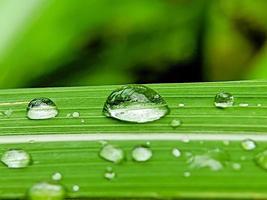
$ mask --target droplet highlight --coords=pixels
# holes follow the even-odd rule
[[[47,98],[35,98],[37,99],[33,99],[28,105],[27,110],[27,117],[30,119],[40,120],[41,119],[48,119],[56,117],[58,115],[58,111],[56,106],[54,102],[51,100]]]
[[[9,168],[16,168],[16,169],[20,168],[24,168],[29,166],[31,162],[31,157],[29,153],[23,150],[17,150],[13,149],[15,150],[9,150],[3,153],[2,157],[1,158],[1,162],[7,166]]]
[[[168,114],[169,110],[168,106],[164,99],[155,91],[146,86],[140,85],[127,85],[112,92],[108,97],[106,101],[103,109],[103,113],[105,116],[117,119],[123,121],[139,123],[144,123],[154,121],[159,119],[163,117]]]
[[[221,92],[219,93],[215,96],[214,105],[218,108],[223,108],[232,107],[234,104],[234,96],[232,94],[225,92]]]

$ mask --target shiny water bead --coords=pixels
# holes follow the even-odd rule
[[[144,123],[154,121],[159,119],[163,117],[168,114],[169,110],[168,106],[164,99],[155,91],[146,86],[140,85],[128,85],[120,88],[112,92],[108,97],[103,108],[103,112],[105,116],[114,118],[123,121],[139,123]]]
[[[125,154],[123,150],[121,148],[114,146],[110,144],[105,144],[107,145],[104,145],[100,151],[99,156],[100,154],[100,157],[106,160],[114,163],[118,163],[122,162],[125,158]]]
[[[58,115],[58,111],[56,106],[54,102],[51,100],[47,98],[35,98],[37,99],[33,99],[28,105],[27,110],[27,117],[30,119],[38,119],[36,120],[44,119],[48,119],[56,117]]]
[[[214,105],[219,108],[223,108],[232,107],[234,103],[234,98],[232,94],[225,92],[221,92],[219,93],[215,96]]]
[[[145,162],[151,159],[153,154],[151,149],[149,147],[145,146],[139,146],[135,147],[132,151],[132,157],[135,161],[140,162]]]
[[[31,157],[29,153],[23,150],[19,149],[15,150],[9,150],[3,153],[2,157],[1,158],[2,163],[3,163],[9,168],[24,168],[30,165],[31,161]]]
[[[256,164],[260,167],[265,170],[267,170],[267,150],[265,150],[261,152],[256,155],[254,161],[255,159]]]
[[[245,150],[250,151],[255,149],[256,148],[256,144],[253,140],[249,139],[245,139],[247,140],[243,140],[241,143],[242,148]]]

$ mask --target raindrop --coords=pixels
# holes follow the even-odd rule
[[[54,172],[56,173],[52,174],[52,180],[57,181],[63,180],[62,179],[62,174],[59,172]]]
[[[118,163],[122,162],[125,158],[125,154],[123,150],[121,148],[114,146],[110,144],[105,144],[107,145],[104,145],[100,151],[99,156],[100,154],[100,157],[106,160],[114,163]]]
[[[73,118],[79,118],[80,117],[80,113],[78,112],[73,112],[72,115]]]
[[[222,93],[219,93],[215,96],[214,105],[219,108],[223,108],[232,107],[234,103],[234,98],[232,94],[224,92],[220,92]]]
[[[245,150],[250,151],[255,149],[256,148],[256,144],[253,140],[249,139],[245,139],[247,140],[243,140],[241,143],[242,148]]]
[[[174,127],[174,129],[180,126],[181,126],[181,121],[176,119],[173,119],[170,124],[173,129]]]
[[[172,148],[172,155],[177,158],[181,156],[181,152],[178,148],[174,148],[173,150]]]
[[[203,154],[191,156],[187,161],[189,164],[190,168],[197,169],[204,168],[208,168],[213,171],[218,171],[223,169],[225,163],[229,160],[229,156],[227,153],[220,149],[212,149]]]
[[[261,104],[257,104],[258,107],[261,107],[263,105]]]
[[[181,103],[177,105],[180,107],[184,107],[185,105],[186,104]]]
[[[145,86],[141,85],[127,85],[112,92],[107,99],[103,108],[103,112],[105,116],[110,117],[124,121],[140,123],[144,123],[154,121],[159,119],[165,116],[169,111],[167,104],[163,98],[155,91]]]
[[[9,150],[5,152],[4,153],[1,158],[2,163],[3,163],[9,168],[24,168],[30,165],[31,161],[31,157],[30,154],[23,150],[17,149],[19,150],[15,150],[15,149],[13,150]]]
[[[241,170],[242,167],[240,163],[232,163],[232,168],[237,171]]]
[[[80,189],[79,185],[73,185],[72,188],[73,193],[74,192],[78,192]]]
[[[113,180],[116,176],[116,174],[113,170],[112,167],[107,167],[106,171],[104,175],[105,178],[109,180]]]
[[[37,99],[33,99],[28,105],[27,110],[27,115],[29,119],[48,119],[56,117],[58,115],[58,111],[56,106],[54,102],[51,100],[47,98],[35,98]]]
[[[187,178],[191,176],[191,173],[187,171],[186,172],[185,171],[183,175],[185,175],[183,176]]]
[[[135,147],[132,151],[132,157],[135,161],[140,162],[145,162],[151,159],[153,154],[151,149],[149,147],[145,146],[139,146]]]
[[[41,182],[34,185],[29,189],[28,194],[28,199],[31,200],[62,200],[65,198],[66,194],[65,188],[61,185],[60,184],[44,182]]]
[[[256,164],[263,169],[267,170],[267,150],[265,150],[261,152],[256,155],[254,161],[255,159]]]
[[[248,107],[250,105],[246,103],[240,103],[239,106],[242,107]]]
[[[229,146],[230,145],[230,141],[226,140],[224,140],[223,143],[225,146]]]

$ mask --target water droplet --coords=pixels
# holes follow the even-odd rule
[[[241,155],[240,160],[245,161],[247,159],[246,156],[242,156]]]
[[[263,105],[261,104],[257,104],[258,107],[261,107]]]
[[[15,149],[13,150],[9,150],[5,152],[4,153],[1,158],[2,163],[3,163],[9,168],[24,168],[30,165],[31,161],[31,159],[30,154],[23,150],[17,149],[19,150],[15,150]]]
[[[255,159],[256,164],[260,167],[266,170],[267,170],[267,150],[265,150],[261,152],[256,155],[254,161]]]
[[[164,99],[155,91],[145,86],[141,85],[129,85],[118,89],[112,92],[107,99],[103,109],[104,116],[115,118],[124,121],[140,123],[144,123],[154,121],[159,119],[169,113],[169,109]]]
[[[47,98],[35,98],[37,99],[33,99],[29,104],[27,108],[27,115],[29,119],[48,119],[56,117],[58,115],[58,111],[54,102],[51,100]]]
[[[63,200],[65,197],[66,193],[65,189],[62,185],[53,183],[43,182],[41,182],[34,185],[29,189],[28,194],[28,199],[31,200]]]
[[[73,185],[72,188],[73,193],[74,192],[78,192],[80,189],[79,185]]]
[[[105,144],[107,145],[104,145],[100,152],[99,156],[106,160],[114,163],[119,163],[123,161],[125,157],[125,153],[124,152],[121,148],[117,147],[114,146],[110,144]]]
[[[145,146],[139,146],[135,147],[132,151],[132,157],[135,161],[139,162],[143,162],[147,161],[151,159],[153,154],[151,149],[149,147]]]
[[[68,118],[69,118],[73,115],[70,113],[69,113],[65,116]]]
[[[81,123],[85,123],[85,120],[83,119],[81,119]]]
[[[174,127],[174,129],[180,126],[181,125],[181,121],[176,119],[173,119],[170,124],[173,129]]]
[[[187,171],[186,172],[185,171],[183,175],[185,175],[183,176],[187,178],[191,176],[191,173]]]
[[[11,109],[9,109],[3,112],[5,116],[9,118],[12,114],[13,112],[13,110]]]
[[[73,112],[72,115],[73,118],[79,118],[80,117],[80,113],[78,112]]]
[[[62,174],[59,172],[54,172],[56,173],[52,174],[52,180],[57,181],[63,180],[62,179]]]
[[[256,144],[253,140],[249,139],[245,139],[247,140],[243,140],[241,143],[242,148],[245,150],[250,151],[255,149],[256,148]]]
[[[116,176],[116,174],[111,167],[107,167],[106,171],[104,175],[105,178],[109,180],[113,180]]]
[[[242,167],[240,163],[232,163],[232,166],[233,170],[239,171]]]
[[[213,171],[218,171],[222,169],[223,169],[224,165],[229,159],[229,155],[225,152],[223,150],[217,149],[212,149],[214,150],[209,150],[209,151],[203,154],[199,155],[195,155],[190,157],[187,162],[188,162],[191,168],[196,169],[204,168],[208,168]]]
[[[221,108],[223,108],[232,107],[234,103],[234,98],[232,94],[224,92],[219,92],[221,93],[218,93],[215,97],[214,103],[216,107]]]
[[[242,107],[248,107],[250,105],[246,103],[240,103],[239,106]]]
[[[224,140],[223,143],[225,146],[229,146],[230,144],[231,143],[227,140]]]
[[[177,158],[181,156],[181,152],[178,148],[174,148],[172,151],[172,155]]]
[[[189,136],[185,136],[180,140],[184,143],[189,143],[190,141],[191,140],[187,137]]]
[[[185,105],[186,104],[181,103],[177,105],[180,107],[184,107]]]

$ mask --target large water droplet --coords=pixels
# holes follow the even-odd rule
[[[209,150],[209,151],[203,154],[199,155],[195,155],[190,157],[187,162],[189,163],[190,168],[197,169],[204,168],[208,168],[213,171],[218,171],[222,169],[223,169],[224,165],[229,159],[229,155],[225,152],[223,150],[217,149],[212,149],[214,150]]]
[[[267,170],[267,150],[265,150],[261,152],[256,155],[254,161],[255,159],[256,164],[260,167],[266,170]]]
[[[105,104],[103,110],[104,115],[124,121],[140,123],[144,123],[157,120],[166,115],[170,111],[164,99],[155,91],[145,86],[141,85],[129,85],[118,89],[112,92],[107,99]]]
[[[139,162],[143,162],[147,161],[151,159],[153,154],[151,149],[149,147],[145,146],[139,146],[135,147],[132,151],[132,157],[135,161]]]
[[[223,108],[232,107],[234,103],[234,98],[232,94],[224,92],[220,92],[222,93],[219,93],[215,96],[214,105],[219,108]]]
[[[34,185],[29,189],[28,194],[28,199],[31,200],[63,200],[65,197],[66,193],[65,189],[62,185],[58,184],[51,183],[45,182],[41,182]]]
[[[49,119],[57,116],[58,115],[58,111],[56,106],[54,102],[51,100],[47,98],[35,98],[37,99],[33,99],[29,104],[27,108],[27,115],[29,119]]]
[[[13,149],[15,150],[9,150],[5,152],[4,153],[1,158],[2,163],[3,163],[9,168],[24,168],[30,165],[31,161],[31,157],[30,154],[23,150],[17,150]]]
[[[106,160],[114,163],[119,163],[123,161],[125,157],[125,153],[124,152],[121,148],[113,146],[114,145],[108,144],[104,146],[103,146],[99,153],[100,157],[101,157]]]
[[[243,140],[241,143],[242,148],[245,150],[250,151],[255,149],[256,148],[256,144],[253,140],[249,139],[245,139],[247,140]]]

